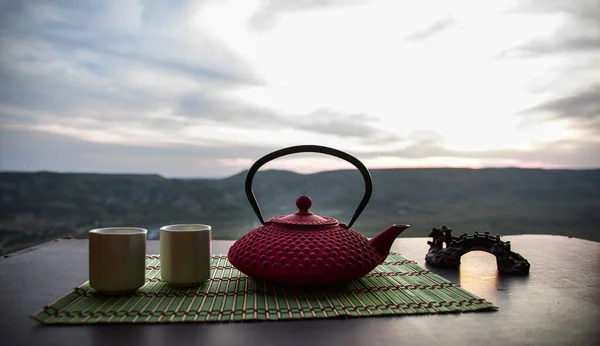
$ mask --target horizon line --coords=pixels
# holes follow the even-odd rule
[[[43,169],[37,170],[0,170],[0,174],[38,174],[42,173],[59,174],[69,174],[73,175],[77,174],[86,175],[113,175],[146,176],[158,176],[167,179],[225,179],[239,175],[247,172],[249,168],[230,174],[204,176],[196,175],[172,175],[166,176],[159,173],[125,172],[105,172],[83,171],[69,171],[47,170]],[[490,170],[507,169],[557,171],[589,171],[600,170],[600,167],[574,168],[563,167],[559,168],[531,167],[507,166],[474,167],[440,166],[427,166],[419,167],[412,166],[408,167],[382,167],[368,168],[369,171],[400,170]],[[328,172],[347,171],[356,170],[351,168],[327,169],[310,172],[299,172],[287,169],[272,168],[268,168],[258,171],[261,172],[274,171],[294,173],[300,175],[310,175]]]

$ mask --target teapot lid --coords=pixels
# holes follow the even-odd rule
[[[296,201],[296,205],[298,210],[295,214],[276,216],[270,218],[270,221],[274,223],[287,225],[308,226],[332,226],[338,224],[338,220],[328,217],[319,216],[314,214],[308,210],[312,205],[312,199],[306,195],[301,195]]]

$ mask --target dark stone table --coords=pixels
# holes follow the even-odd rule
[[[43,306],[51,303],[88,279],[87,258],[87,240],[61,239],[15,253],[0,260],[0,345],[177,345],[263,345],[429,345],[600,345],[600,243],[578,239],[556,236],[525,235],[502,237],[512,242],[512,250],[524,256],[531,264],[530,275],[525,277],[512,277],[498,274],[494,256],[484,252],[472,252],[464,256],[460,269],[443,269],[427,266],[424,262],[428,238],[399,238],[392,249],[497,305],[499,311],[455,314],[339,319],[263,322],[243,322],[216,324],[179,324],[60,326],[44,326],[29,317]],[[232,241],[214,241],[213,252],[225,254]],[[159,253],[158,241],[148,241],[148,253]]]

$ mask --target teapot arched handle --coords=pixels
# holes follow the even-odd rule
[[[349,154],[329,147],[314,145],[300,145],[285,148],[278,150],[264,156],[258,160],[252,165],[247,174],[245,184],[245,189],[248,200],[251,205],[261,224],[265,224],[260,208],[253,191],[252,186],[253,178],[260,167],[270,161],[280,157],[296,153],[310,152],[327,154],[333,156],[343,159],[352,164],[361,172],[365,185],[365,192],[350,222],[346,227],[350,228],[365,208],[372,194],[372,181],[370,173],[361,161]]]

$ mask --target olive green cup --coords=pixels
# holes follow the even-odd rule
[[[172,286],[181,287],[187,287],[198,286],[202,284],[210,278],[211,250],[211,226],[200,224],[178,224],[160,227],[160,259],[161,275],[162,279]]]
[[[124,294],[134,292],[145,284],[146,248],[147,230],[142,228],[127,227],[96,228],[89,231],[89,285],[99,293],[108,294]]]

